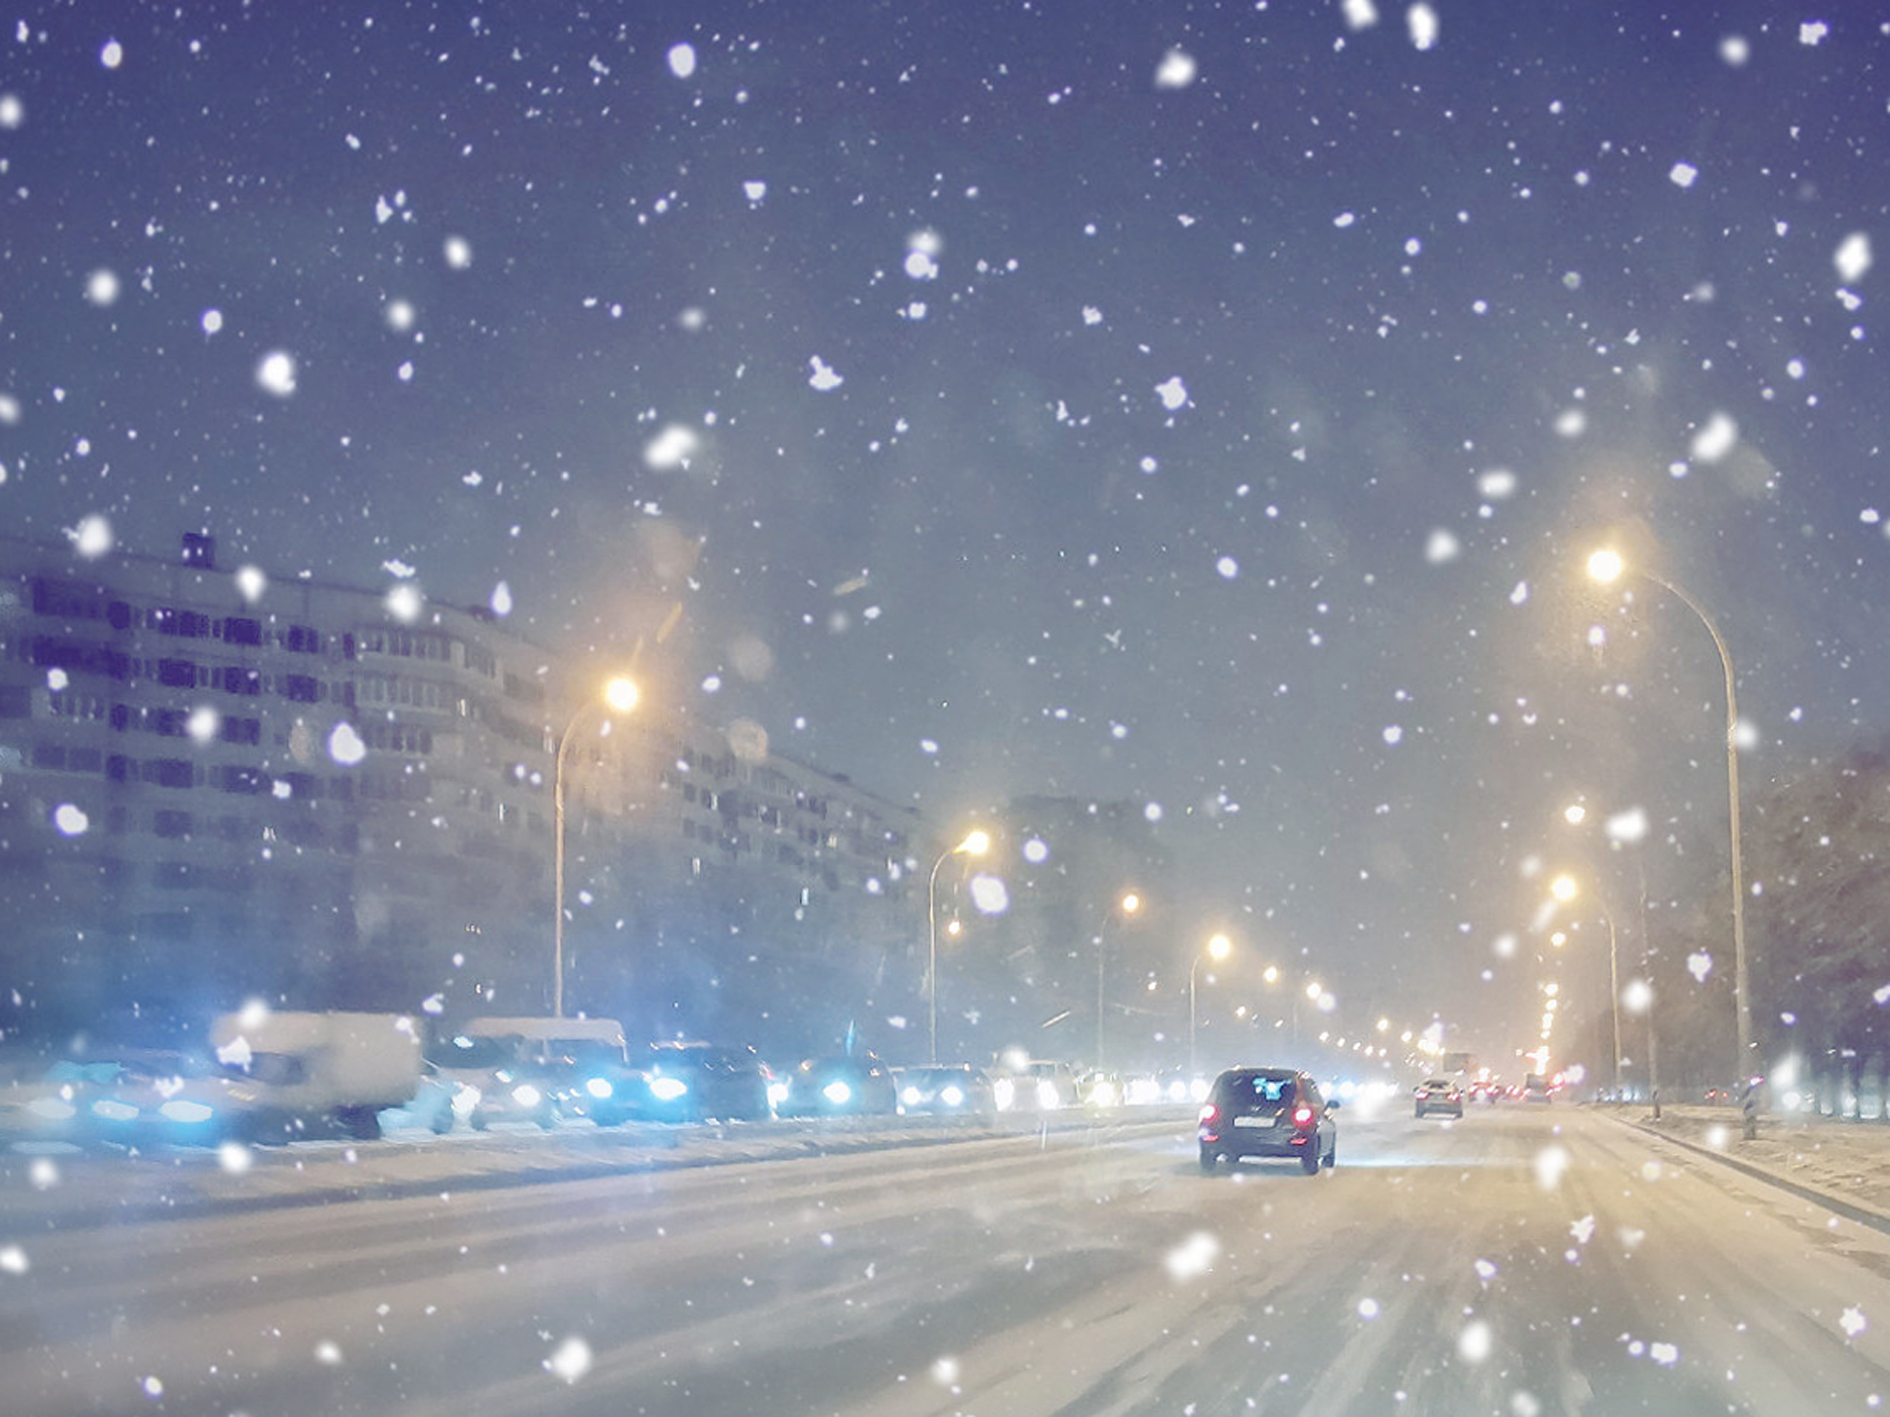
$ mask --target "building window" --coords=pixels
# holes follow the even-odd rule
[[[288,674],[281,677],[281,691],[283,696],[293,701],[305,703],[318,703],[321,695],[321,684],[319,680],[311,676]]]
[[[142,777],[145,782],[168,788],[179,789],[190,788],[196,785],[195,765],[188,760],[168,759],[152,759],[142,764]]]
[[[245,696],[255,696],[260,693],[262,685],[262,676],[257,670],[240,666],[226,666],[222,672],[220,687],[230,693]]]
[[[221,637],[225,642],[243,645],[260,646],[262,642],[261,624],[258,620],[246,617],[229,616],[224,618],[221,625]]]
[[[172,839],[189,838],[193,829],[193,819],[189,812],[178,810],[160,810],[154,815],[154,833],[161,838]]]

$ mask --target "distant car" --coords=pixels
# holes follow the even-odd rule
[[[855,1115],[891,1115],[897,1111],[897,1099],[891,1070],[872,1054],[809,1058],[784,1076],[777,1076],[771,1090],[778,1117],[797,1118]]]
[[[893,1070],[899,1114],[906,1115],[957,1116],[990,1118],[998,1111],[993,1080],[981,1069],[966,1064],[899,1068]]]
[[[1552,1099],[1555,1088],[1549,1079],[1537,1074],[1528,1074],[1524,1081],[1522,1095],[1523,1101],[1549,1103]]]
[[[1309,1176],[1336,1164],[1337,1102],[1325,1100],[1313,1078],[1296,1069],[1271,1067],[1249,1067],[1226,1070],[1217,1077],[1198,1116],[1199,1164],[1204,1174],[1212,1174],[1221,1161],[1236,1162],[1247,1157],[1296,1159]]]
[[[1079,1082],[1073,1067],[1066,1062],[1031,1060],[1017,1062],[1001,1069],[993,1078],[997,1106],[1000,1111],[1031,1112],[1053,1111],[1078,1105],[1080,1098]]]
[[[1420,1119],[1433,1114],[1446,1114],[1461,1119],[1463,1115],[1463,1094],[1458,1085],[1450,1080],[1433,1078],[1419,1085],[1414,1092],[1415,1116]]]
[[[643,1084],[640,1094],[630,1103],[633,1114],[648,1120],[684,1122],[768,1120],[775,1114],[769,1092],[775,1076],[752,1047],[717,1047],[701,1042],[664,1042],[653,1044],[642,1060]]]

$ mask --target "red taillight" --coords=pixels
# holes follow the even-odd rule
[[[1312,1108],[1305,1105],[1298,1106],[1293,1115],[1294,1125],[1303,1128],[1313,1125],[1315,1115]]]
[[[1218,1108],[1213,1104],[1209,1103],[1202,1106],[1200,1110],[1198,1120],[1200,1124],[1205,1125],[1213,1122],[1218,1116]]]
[[[1418,1089],[1416,1093],[1416,1101],[1422,1101],[1427,1100],[1429,1096],[1429,1092],[1424,1089]]]

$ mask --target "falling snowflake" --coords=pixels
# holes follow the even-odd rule
[[[1480,1363],[1489,1357],[1493,1344],[1493,1335],[1488,1323],[1479,1319],[1465,1325],[1458,1337],[1458,1352],[1467,1363]]]
[[[544,1363],[544,1368],[566,1384],[575,1384],[591,1370],[593,1359],[592,1351],[586,1340],[580,1336],[574,1335],[566,1338]]]
[[[1178,1282],[1198,1277],[1210,1270],[1220,1251],[1218,1240],[1207,1231],[1197,1231],[1167,1253],[1165,1263],[1170,1275]]]
[[[844,382],[842,377],[817,355],[811,357],[809,362],[813,372],[809,379],[810,386],[824,392],[837,388]]]

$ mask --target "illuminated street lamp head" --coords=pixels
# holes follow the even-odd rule
[[[1208,942],[1206,947],[1209,955],[1215,959],[1224,959],[1231,953],[1232,943],[1227,935],[1216,933]]]
[[[1278,967],[1274,965],[1268,965],[1262,975],[1263,981],[1270,985],[1278,982],[1280,975]]]
[[[1617,553],[1607,548],[1593,553],[1587,563],[1587,570],[1590,577],[1601,584],[1611,583],[1621,576],[1626,568],[1623,558]]]
[[[1125,914],[1133,915],[1141,906],[1141,898],[1134,892],[1127,892],[1120,898],[1120,906]]]
[[[1572,877],[1565,875],[1560,875],[1551,884],[1551,892],[1557,900],[1565,903],[1574,899],[1578,892],[1578,885]]]
[[[637,685],[629,678],[620,676],[611,679],[606,685],[604,691],[604,701],[614,713],[627,713],[635,708],[639,697]]]
[[[956,852],[972,856],[981,856],[989,849],[990,837],[985,831],[978,829],[970,832],[960,844],[952,849]]]
[[[1572,825],[1579,825],[1585,820],[1586,810],[1584,804],[1576,803],[1570,805],[1565,809],[1563,814],[1565,821]]]

